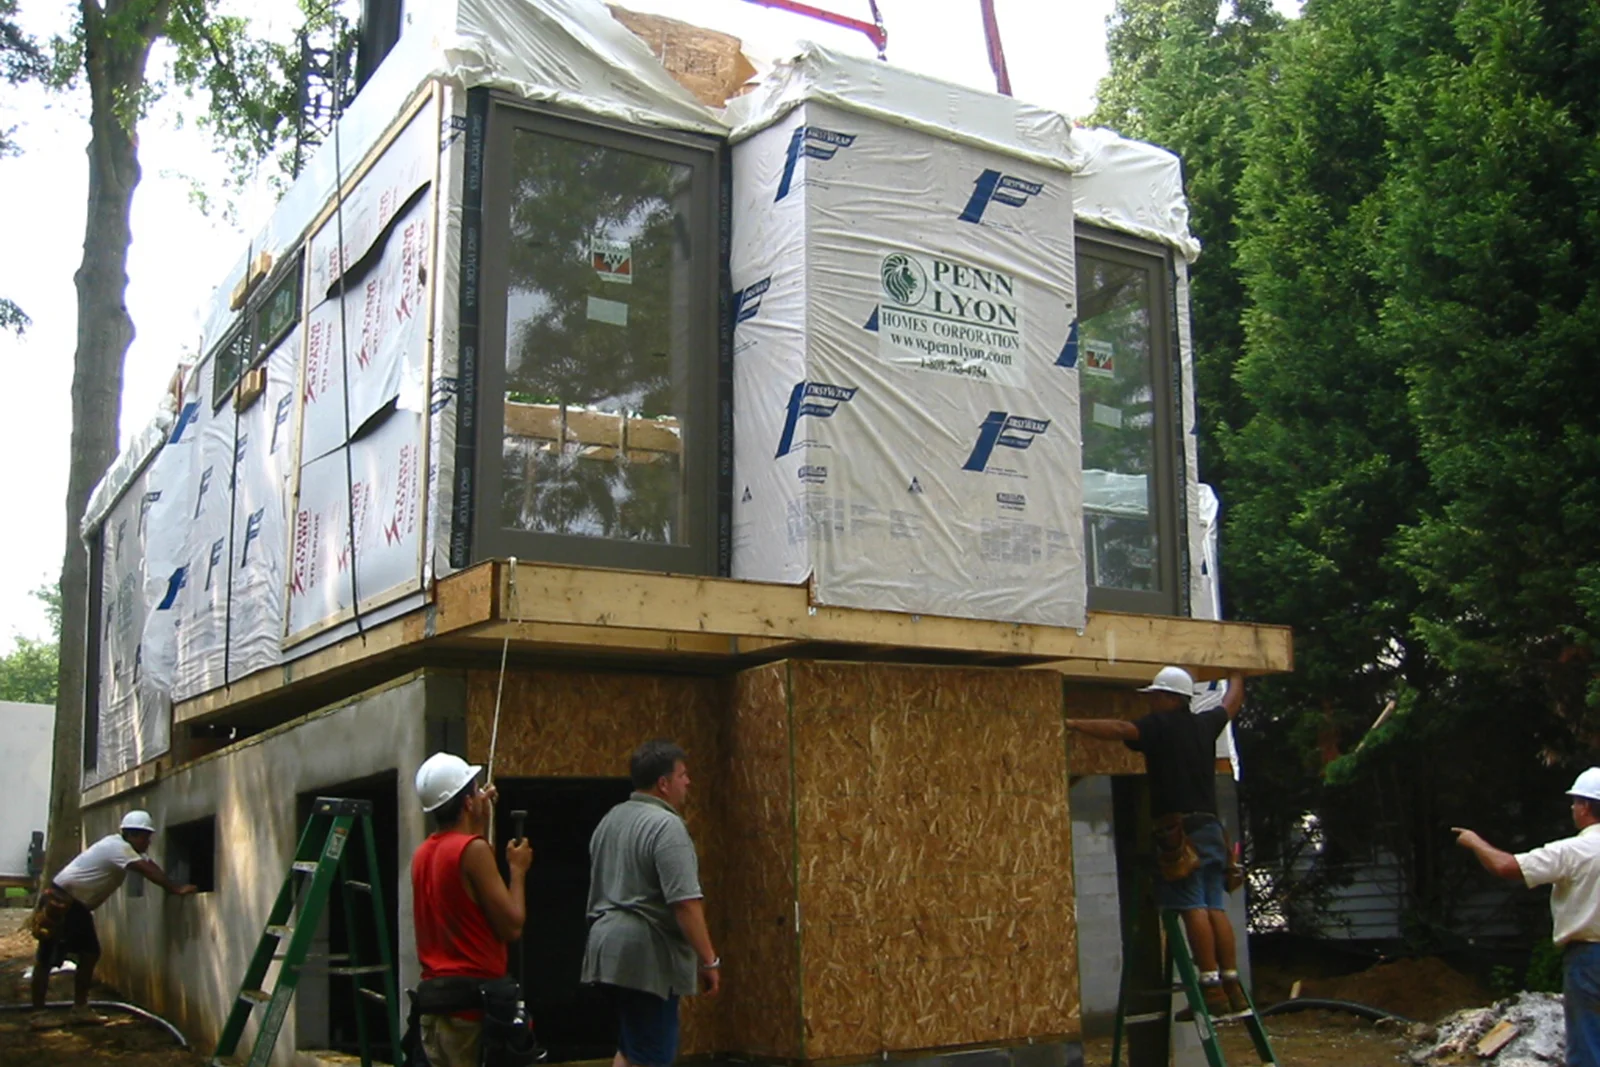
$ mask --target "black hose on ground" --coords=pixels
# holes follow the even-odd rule
[[[1263,1018],[1276,1014],[1284,1014],[1305,1010],[1341,1011],[1374,1021],[1393,1020],[1409,1025],[1414,1025],[1416,1021],[1404,1016],[1378,1008],[1350,1001],[1320,998],[1296,998],[1280,1002],[1258,1011],[1258,1015]]]
[[[180,1048],[186,1049],[190,1047],[185,1037],[173,1024],[161,1017],[135,1005],[114,1001],[92,1000],[88,1002],[88,1007],[122,1011],[136,1016],[161,1026],[171,1035]],[[30,1003],[0,1004],[0,1011],[11,1010],[35,1010]],[[73,1007],[73,1002],[67,1001],[46,1002],[45,1008],[60,1008],[67,1009]]]

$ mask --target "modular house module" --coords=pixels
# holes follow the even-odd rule
[[[206,890],[183,903],[131,892],[106,904],[106,971],[204,1044],[219,1031],[315,795],[369,798],[377,815],[387,909],[405,985],[416,980],[407,863],[427,829],[410,787],[418,763],[440,747],[492,764],[504,804],[533,812],[528,932],[516,954],[542,1038],[565,1060],[609,1055],[604,1014],[577,983],[588,829],[622,795],[627,752],[651,735],[685,742],[699,783],[687,817],[700,847],[712,927],[730,976],[724,995],[685,1008],[686,1054],[836,1062],[977,1046],[1067,1063],[1083,1030],[1069,784],[1139,769],[1130,753],[1065,735],[1063,716],[1135,713],[1129,683],[1172,661],[1205,675],[1292,667],[1286,631],[1216,621],[1214,522],[1197,479],[1186,265],[1195,256],[1175,157],[1029,105],[810,46],[717,110],[698,101],[598,0],[449,0],[409,14],[402,34],[213,300],[199,361],[98,487],[83,522],[95,583],[83,798],[90,837],[136,805],[156,813],[165,861]],[[334,975],[305,981],[272,1062],[354,1043],[354,1014]],[[1082,961],[1104,1001],[1105,961]],[[324,935],[336,950],[346,936],[336,915]]]

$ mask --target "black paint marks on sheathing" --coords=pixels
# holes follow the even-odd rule
[[[481,311],[481,265],[483,226],[483,191],[485,147],[490,99],[487,89],[475,89],[468,92],[465,135],[460,270],[457,420],[454,494],[450,551],[450,565],[458,570],[471,564],[474,505],[477,415],[478,411],[478,359]]]
[[[717,391],[717,476],[715,492],[717,551],[717,574],[724,577],[731,576],[731,561],[733,540],[731,514],[734,486],[733,340],[734,300],[730,267],[731,251],[731,212],[732,190],[731,154],[724,145],[718,155],[718,240],[719,286]]]

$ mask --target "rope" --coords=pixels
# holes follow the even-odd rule
[[[343,389],[344,459],[346,478],[347,541],[350,555],[350,586],[353,618],[357,633],[365,641],[364,625],[361,612],[357,573],[357,543],[354,518],[355,507],[353,469],[353,444],[351,440],[350,387],[346,298],[348,265],[345,259],[345,242],[343,224],[343,174],[340,130],[343,104],[341,61],[343,49],[336,44],[334,51],[332,135],[335,169],[335,223],[336,227],[341,365]],[[343,42],[343,19],[335,19],[335,42]]]
[[[486,786],[493,784],[495,759],[509,644],[510,628],[508,627],[503,641],[493,718],[486,776]],[[517,572],[517,559],[512,555],[509,560],[507,605],[508,613],[513,620],[518,619],[516,578]]]

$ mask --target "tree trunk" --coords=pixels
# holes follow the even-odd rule
[[[117,0],[102,9],[92,0],[81,4],[85,35],[85,66],[91,97],[87,219],[82,262],[74,277],[77,294],[77,346],[74,359],[71,447],[66,504],[66,536],[61,578],[62,620],[50,809],[44,874],[50,878],[81,849],[80,797],[84,765],[84,725],[87,648],[98,629],[89,619],[89,557],[78,528],[91,492],[117,453],[119,416],[125,356],[135,333],[125,302],[132,198],[141,176],[131,104],[142,92],[151,42],[165,19],[165,4],[158,4],[142,25],[106,27],[119,13]]]

